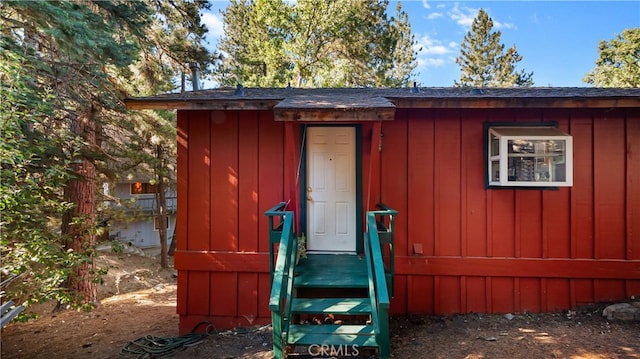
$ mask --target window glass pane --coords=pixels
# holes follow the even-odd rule
[[[491,180],[492,182],[496,182],[500,181],[499,175],[500,165],[499,161],[491,161]]]
[[[499,146],[500,142],[498,137],[496,135],[492,134],[491,133],[490,148],[490,156],[495,156],[499,155]]]
[[[131,183],[131,194],[152,194],[157,193],[158,189],[156,184],[145,183],[139,182],[134,182],[136,183]]]
[[[509,174],[509,181],[542,182],[561,181],[565,181],[566,177],[565,154],[566,140],[539,140],[515,139],[513,140],[508,140],[509,158],[508,162]]]
[[[141,182],[131,183],[131,194],[141,194],[143,190],[143,185]]]
[[[566,180],[566,164],[564,163],[560,163],[558,164],[554,164],[552,167],[553,171],[552,172],[552,181],[561,182],[567,181]]]
[[[530,157],[509,157],[508,164],[508,168],[509,172],[508,181],[525,181],[529,182],[534,181],[535,175],[535,167],[534,158]]]

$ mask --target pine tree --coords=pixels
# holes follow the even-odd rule
[[[95,243],[96,163],[102,155],[101,146],[101,130],[104,125],[103,119],[118,108],[119,100],[109,78],[113,73],[125,68],[135,60],[137,48],[130,36],[122,36],[121,30],[134,34],[140,34],[140,27],[145,26],[148,13],[143,3],[133,2],[119,3],[105,2],[83,3],[59,2],[3,2],[2,7],[2,21],[8,28],[3,34],[4,50],[14,54],[17,61],[24,63],[36,72],[29,74],[32,82],[23,84],[28,88],[34,88],[33,92],[51,92],[52,111],[44,116],[38,117],[34,127],[47,136],[59,136],[54,142],[62,145],[58,154],[62,159],[66,175],[62,200],[70,204],[61,218],[61,250],[72,254],[72,266],[65,278],[65,283],[70,295],[65,299],[88,305],[96,305],[97,301],[93,247]],[[22,68],[13,68],[17,72],[4,75],[19,78],[26,75]],[[47,134],[49,128],[55,128],[57,132]]]
[[[233,86],[238,83],[254,87],[283,87],[289,84],[296,87],[394,86],[407,85],[415,65],[416,55],[412,48],[415,42],[411,32],[407,14],[398,7],[396,18],[389,18],[386,13],[388,1],[354,1],[348,0],[326,1],[300,0],[293,4],[282,0],[232,0],[230,5],[223,11],[225,34],[219,44],[219,49],[223,54],[214,77],[222,86]]]
[[[174,80],[188,61],[200,62],[203,69],[212,60],[200,42],[206,30],[200,22],[199,11],[207,6],[205,1],[178,0],[170,2],[113,0],[76,2],[0,2],[0,60],[2,135],[2,183],[0,187],[0,204],[3,208],[2,253],[2,274],[7,277],[20,276],[22,284],[10,293],[30,301],[54,299],[58,302],[91,306],[97,303],[95,286],[99,272],[93,263],[97,216],[97,184],[110,174],[108,163],[118,163],[117,171],[142,165],[156,174],[160,183],[171,177],[172,167],[168,162],[175,139],[175,129],[169,115],[157,112],[126,114],[122,97],[164,92],[176,88]],[[57,224],[61,231],[52,228]]]
[[[417,51],[413,48],[416,44],[415,38],[411,31],[408,15],[403,9],[399,1],[396,8],[396,17],[391,19],[392,32],[394,37],[395,47],[391,53],[394,58],[386,76],[387,82],[384,86],[393,87],[405,86],[410,83],[415,69],[417,65],[416,61]]]
[[[501,42],[501,31],[493,31],[493,21],[484,10],[480,9],[472,24],[471,30],[466,34],[461,45],[461,54],[456,59],[456,63],[460,65],[461,69],[460,81],[455,81],[455,86],[496,87],[510,87],[517,86],[526,87],[533,86],[532,73],[516,72],[515,65],[522,60],[522,56],[517,53],[515,45],[505,51],[504,46]]]
[[[625,87],[640,88],[640,28],[634,28],[632,29],[626,29],[615,38],[609,41],[600,41],[598,47],[599,55],[596,61],[596,67],[584,77],[583,81],[592,85],[602,87]]]

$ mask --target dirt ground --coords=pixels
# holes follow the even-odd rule
[[[103,254],[98,257],[98,265],[111,267],[103,285],[98,289],[103,305],[91,312],[64,311],[53,314],[51,304],[30,309],[40,314],[40,319],[25,323],[13,322],[1,331],[1,358],[136,358],[133,354],[121,355],[121,350],[127,343],[143,336],[177,337],[178,317],[175,312],[176,282],[173,270],[161,270],[158,258],[128,254]],[[472,314],[445,317],[425,316],[391,318],[392,354],[393,358],[461,358],[468,359],[491,358],[554,358],[589,359],[640,358],[640,323],[610,322],[601,316],[603,305],[579,308],[576,312],[548,314],[530,314],[509,316]],[[184,348],[173,354],[173,358],[273,358],[270,327],[256,327],[210,333],[198,344]],[[298,348],[298,358],[313,356]],[[361,357],[370,353],[359,352]]]

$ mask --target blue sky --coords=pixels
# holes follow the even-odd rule
[[[415,80],[422,86],[430,87],[451,86],[460,76],[460,70],[454,59],[460,54],[460,45],[479,9],[483,8],[494,21],[494,31],[501,31],[501,42],[507,47],[515,45],[523,58],[516,69],[532,72],[535,86],[571,87],[588,85],[582,82],[583,76],[594,68],[598,53],[598,41],[611,40],[627,28],[640,27],[640,1],[424,1],[401,1],[404,10],[408,13],[413,33],[418,43],[418,64]],[[209,28],[208,40],[213,50],[222,32],[222,20],[219,10],[227,7],[228,1],[212,1],[212,11],[203,15],[203,21]],[[394,14],[396,2],[390,0],[389,11]]]

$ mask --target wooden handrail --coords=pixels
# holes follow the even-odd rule
[[[394,293],[394,275],[395,267],[394,244],[394,223],[395,217],[399,212],[396,210],[383,203],[379,203],[375,206],[380,210],[370,211],[366,212],[369,214],[374,214],[376,218],[376,223],[379,239],[382,246],[388,246],[388,255],[387,260],[388,266],[385,270],[387,277],[387,283],[390,295],[393,297]],[[385,254],[385,250],[383,247],[383,255]]]
[[[372,321],[376,335],[376,341],[379,345],[380,355],[381,358],[390,358],[389,325],[389,307],[390,303],[389,294],[380,242],[376,222],[375,213],[369,212],[367,215],[367,230],[365,238],[365,256],[367,260],[367,265],[369,284],[369,296],[371,301],[372,313]]]
[[[284,210],[287,206],[287,202],[281,202],[276,205],[263,213],[268,216],[277,216],[283,214],[284,214]]]
[[[275,247],[281,240],[281,234],[284,223],[284,218],[287,213],[285,210],[287,206],[287,202],[281,202],[263,213],[268,217],[269,242],[270,268],[270,280],[272,284],[275,268]]]
[[[269,307],[272,314],[272,325],[274,352],[275,358],[283,358],[289,330],[289,320],[291,313],[291,307],[293,287],[293,280],[297,250],[297,242],[293,226],[293,212],[283,212],[283,223],[281,237],[279,243],[278,254],[274,273],[273,273]]]
[[[381,209],[373,211],[369,211],[366,213],[373,213],[377,215],[397,215],[399,212],[383,203],[379,203],[375,206]]]

